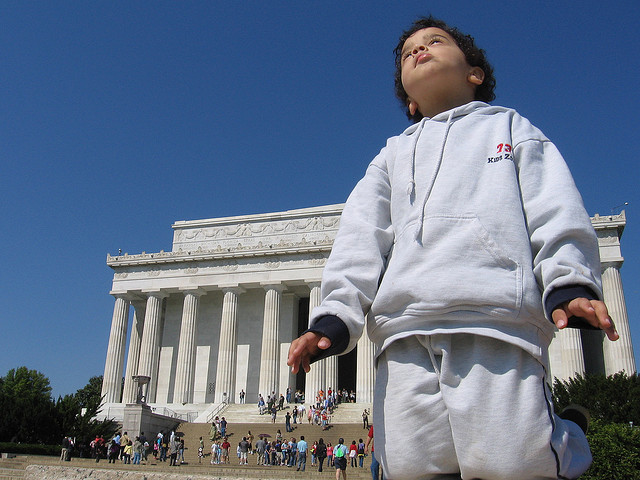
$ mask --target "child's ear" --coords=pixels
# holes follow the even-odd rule
[[[469,73],[468,79],[470,83],[477,86],[481,85],[483,83],[485,76],[484,71],[479,67],[472,67],[472,68]]]
[[[408,106],[411,116],[414,116],[418,110],[418,105],[415,101],[411,100],[410,99]]]

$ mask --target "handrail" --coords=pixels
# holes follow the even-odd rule
[[[193,418],[197,417],[197,412],[183,412],[179,413],[172,410],[166,407],[152,407],[152,411],[157,414],[187,422],[191,422]]]
[[[228,405],[228,401],[224,400],[208,415],[207,419],[207,423],[212,423],[212,422],[216,415],[220,414]]]

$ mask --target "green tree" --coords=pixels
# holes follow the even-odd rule
[[[16,441],[24,443],[49,443],[59,435],[55,416],[55,406],[51,396],[51,388],[48,378],[41,373],[23,366],[9,371],[6,376],[0,379],[0,431],[0,441]]]
[[[81,407],[87,409],[87,413],[90,413],[92,417],[98,412],[102,402],[102,398],[101,394],[103,376],[95,376],[90,378],[86,386],[80,389],[76,392],[75,396]]]
[[[627,375],[624,371],[609,376],[592,374],[584,376],[578,375],[566,381],[555,379],[553,389],[553,400],[556,411],[560,411],[569,404],[579,404],[589,409],[593,418],[601,420],[605,423],[622,423],[627,424],[631,422],[640,427],[640,378],[636,375]]]
[[[64,436],[75,437],[78,443],[87,445],[97,434],[110,439],[118,428],[118,424],[112,420],[99,421],[94,419],[102,404],[101,390],[102,377],[92,377],[87,385],[73,394],[60,397],[55,403],[51,396],[51,388],[48,378],[41,373],[23,366],[8,372],[6,376],[0,378],[0,442],[18,442],[28,444],[41,444],[58,445]]]
[[[56,403],[56,419],[59,426],[59,430],[63,436],[70,436],[75,437],[77,433],[78,418],[81,413],[81,407],[75,395],[66,395],[63,397],[59,397]]]

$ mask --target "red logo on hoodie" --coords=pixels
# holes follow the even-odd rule
[[[488,163],[494,163],[498,162],[502,160],[509,160],[513,161],[512,146],[506,143],[497,144],[496,151],[497,149],[496,156],[492,157],[488,157]]]

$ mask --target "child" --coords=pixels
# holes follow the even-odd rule
[[[218,453],[218,445],[216,441],[214,440],[211,446],[211,457],[210,462],[212,465],[215,464],[219,464]]]
[[[440,478],[576,478],[589,467],[591,456],[585,435],[577,423],[554,416],[545,377],[549,344],[556,328],[581,324],[603,329],[611,341],[619,338],[602,299],[597,239],[567,166],[553,144],[541,132],[513,110],[489,105],[495,84],[492,68],[472,38],[431,17],[419,19],[402,35],[396,50],[396,92],[414,125],[388,141],[347,200],[329,260],[322,275],[322,303],[312,311],[309,330],[291,344],[288,361],[293,373],[328,355],[345,353],[354,348],[365,326],[377,349],[377,368],[373,408],[376,452],[386,477],[395,479]],[[420,449],[397,447],[406,441],[407,431],[420,440]],[[586,430],[587,418],[574,409],[570,413]]]
[[[126,444],[124,447],[122,457],[124,458],[122,459],[124,464],[128,464],[131,462],[131,458],[133,454],[133,445],[131,441],[132,440],[126,440]]]

